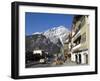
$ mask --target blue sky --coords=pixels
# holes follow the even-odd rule
[[[31,35],[33,33],[38,32],[42,32],[47,30],[53,28],[53,27],[64,26],[70,30],[71,30],[72,22],[74,15],[62,14],[58,14],[44,13],[40,13],[26,12],[25,15],[25,31],[26,35]]]

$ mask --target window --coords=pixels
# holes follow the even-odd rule
[[[75,46],[81,43],[81,36],[80,36],[74,41],[75,45]]]

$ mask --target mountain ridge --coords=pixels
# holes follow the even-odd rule
[[[36,32],[31,35],[38,34],[43,34],[44,35],[51,40],[51,43],[52,41],[55,45],[58,41],[59,38],[62,43],[63,44],[66,39],[67,38],[70,31],[65,27],[63,26],[57,26],[59,27],[54,27],[43,32]]]
[[[31,35],[27,36],[26,37],[26,42],[25,40],[26,45],[25,43],[26,48],[26,52],[30,51],[31,52],[34,50],[38,49],[43,50],[47,52],[51,55],[52,54],[56,54],[60,53],[61,49],[62,45],[63,47],[64,42],[68,36],[69,32],[70,32],[66,27],[62,26],[58,27],[55,27],[51,29],[49,29],[43,32],[36,32]]]

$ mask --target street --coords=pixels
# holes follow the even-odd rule
[[[31,63],[26,66],[28,68],[32,68],[45,67],[56,67],[60,66],[58,67],[65,66],[73,66],[80,65],[75,63],[76,62],[72,62],[69,60],[67,61],[66,61],[62,64],[56,64],[55,62],[47,63],[41,63],[37,62]]]

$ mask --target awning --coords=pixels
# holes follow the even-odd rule
[[[79,53],[77,52],[87,51],[89,49],[85,48],[87,49],[82,49],[73,51],[73,53]]]

